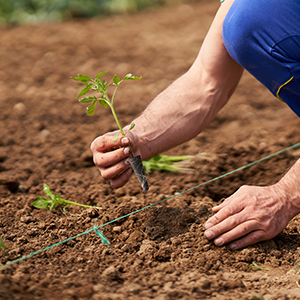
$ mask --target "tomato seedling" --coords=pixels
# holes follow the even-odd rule
[[[89,103],[89,106],[87,106],[87,115],[92,116],[95,112],[95,108],[98,102],[104,108],[109,107],[120,131],[115,134],[113,141],[116,142],[120,132],[124,137],[131,130],[133,129],[135,125],[133,121],[128,129],[125,133],[119,121],[114,108],[114,101],[117,89],[119,88],[120,84],[125,81],[132,80],[139,80],[143,77],[138,77],[129,73],[121,79],[116,75],[114,75],[112,82],[108,83],[108,82],[104,80],[100,80],[100,78],[109,72],[101,72],[95,76],[95,79],[91,79],[88,75],[78,74],[78,77],[71,77],[71,79],[81,82],[85,87],[80,92],[77,97],[81,103]],[[135,156],[129,144],[129,146],[131,157],[128,159],[144,191],[147,191],[149,188],[143,164],[142,165],[141,155]],[[99,93],[101,97],[97,97],[93,95],[85,96],[89,91],[93,91]],[[113,91],[111,97],[109,97],[108,92],[108,87],[112,85],[115,87]]]
[[[60,205],[59,204],[63,205],[63,209],[64,213],[66,211],[66,207],[73,205],[75,205],[87,208],[91,208],[102,209],[101,207],[91,206],[82,204],[72,201],[64,199],[63,199],[57,194],[55,195],[50,189],[48,185],[44,183],[43,188],[43,189],[45,193],[48,198],[43,197],[39,196],[35,198],[38,199],[32,203],[33,206],[37,208],[46,208],[47,210],[56,209],[56,205]]]
[[[109,72],[101,72],[95,76],[95,79],[91,79],[90,77],[86,75],[78,74],[78,77],[71,77],[73,80],[82,82],[86,86],[80,92],[77,98],[81,97],[88,93],[91,90],[101,94],[101,96],[97,98],[96,96],[92,95],[79,99],[80,103],[91,103],[87,108],[87,115],[91,116],[95,113],[95,109],[97,102],[103,107],[105,108],[109,107],[110,108],[121,134],[125,136],[128,131],[134,128],[135,124],[132,122],[130,127],[126,133],[124,132],[122,127],[119,121],[114,108],[114,101],[117,90],[122,82],[129,80],[139,80],[143,77],[138,77],[131,74],[126,74],[122,80],[115,74],[112,82],[108,83],[107,81],[98,79],[103,76]],[[111,84],[115,86],[111,97],[108,96],[108,88]],[[117,141],[119,133],[116,133],[113,140]]]

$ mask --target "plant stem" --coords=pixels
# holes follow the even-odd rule
[[[102,207],[99,207],[86,205],[79,203],[64,199],[60,199],[63,200],[63,204],[74,205],[75,205],[87,208],[93,208],[102,209]]]
[[[111,110],[117,124],[119,128],[122,135],[125,136],[126,136],[120,124],[114,109],[112,105],[110,105]]]

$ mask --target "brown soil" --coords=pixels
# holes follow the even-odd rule
[[[4,264],[91,229],[95,224],[100,225],[130,213],[299,142],[299,120],[284,104],[277,100],[259,83],[246,72],[233,98],[203,133],[193,140],[167,152],[167,154],[194,154],[205,151],[205,156],[198,156],[193,163],[194,174],[151,172],[148,176],[150,190],[144,193],[135,177],[122,189],[113,190],[107,181],[102,179],[93,164],[89,145],[95,137],[116,128],[109,111],[99,110],[94,117],[87,117],[83,106],[75,98],[81,87],[68,77],[81,73],[93,76],[99,72],[108,70],[121,76],[129,72],[143,76],[143,80],[123,87],[122,98],[117,98],[116,109],[123,125],[129,123],[156,95],[187,70],[195,58],[206,32],[219,5],[218,1],[202,1],[158,10],[152,9],[135,15],[117,16],[101,20],[75,21],[58,24],[30,25],[0,29],[0,129],[0,235],[9,249],[1,254],[0,263]],[[240,251],[231,251],[226,247],[217,248],[203,236],[203,224],[211,213],[211,207],[244,184],[263,185],[275,183],[294,162],[300,154],[299,150],[293,150],[171,199],[100,228],[110,242],[110,246],[101,243],[100,237],[93,231],[7,267],[0,272],[0,299],[7,299],[217,299],[300,299],[300,218],[296,217],[283,232],[271,241],[260,243]],[[102,211],[69,207],[65,213],[61,209],[50,211],[35,209],[31,205],[36,196],[43,196],[43,183],[47,183],[54,192],[69,200],[104,207]],[[253,262],[265,269],[256,271],[248,267]]]

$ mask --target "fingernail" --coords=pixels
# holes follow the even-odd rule
[[[128,138],[125,137],[121,139],[121,143],[124,144],[128,144],[129,141]]]
[[[213,225],[210,223],[206,223],[205,225],[205,229],[208,229],[212,227]]]
[[[215,240],[215,244],[218,246],[220,246],[224,244],[224,242],[223,238],[219,238]]]
[[[127,172],[128,175],[131,175],[133,173],[133,169],[131,168],[129,168]]]
[[[130,164],[129,159],[125,159],[124,162],[125,165],[129,165]]]
[[[126,147],[123,151],[125,155],[126,155],[130,153],[130,148],[128,147]]]
[[[208,239],[212,239],[214,237],[214,233],[212,231],[209,231],[205,232],[205,234]]]
[[[236,243],[232,243],[230,246],[230,247],[232,250],[236,250],[237,248],[237,244]]]

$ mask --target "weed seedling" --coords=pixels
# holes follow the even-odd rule
[[[4,250],[8,249],[3,242],[1,236],[0,238],[0,248]]]
[[[42,197],[40,196],[35,198],[38,199],[32,203],[33,206],[37,208],[46,208],[47,210],[56,209],[56,205],[60,204],[63,205],[63,209],[64,213],[66,211],[66,207],[73,205],[75,205],[87,208],[91,208],[102,209],[101,207],[91,206],[82,204],[72,201],[63,199],[57,194],[55,195],[50,189],[48,185],[44,183],[43,188],[43,189],[45,193],[48,198]]]
[[[263,270],[267,271],[269,270],[265,268],[261,268],[260,266],[258,266],[253,260],[252,265],[246,265],[246,267],[251,268],[255,271]]]
[[[3,249],[3,255],[5,256],[6,255],[6,251],[4,251],[8,249],[3,242],[1,236],[0,238],[0,249]],[[3,268],[1,264],[0,266],[0,270],[4,269]],[[1,288],[0,291],[1,293]]]
[[[264,300],[264,297],[263,296],[257,297],[259,296],[255,296],[250,299],[251,300]]]

